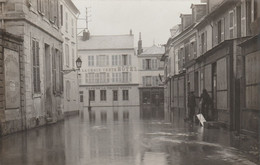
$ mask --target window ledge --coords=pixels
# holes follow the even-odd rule
[[[32,98],[41,98],[42,94],[40,93],[33,93],[32,96]]]

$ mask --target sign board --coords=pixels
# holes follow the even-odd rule
[[[206,121],[203,115],[202,114],[198,114],[196,115],[202,126],[204,126],[204,122],[206,122]]]
[[[20,106],[20,77],[19,60],[19,56],[18,52],[8,49],[5,48],[4,51],[4,56],[5,74],[5,95],[6,105],[6,109],[17,108],[21,107]]]
[[[120,66],[116,67],[99,67],[86,69],[82,69],[79,71],[84,72],[93,73],[108,72],[130,72],[137,71],[137,67],[129,66]]]

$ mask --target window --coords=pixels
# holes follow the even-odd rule
[[[78,78],[79,84],[82,84],[82,78],[81,74],[78,74]],[[87,74],[86,75],[87,77]],[[86,79],[87,79],[87,78],[86,77]],[[86,82],[87,84],[87,81]]]
[[[122,92],[123,96],[123,100],[129,100],[129,94],[128,90],[123,90]]]
[[[151,59],[143,59],[143,69],[146,70],[150,70],[151,68]]]
[[[112,55],[112,66],[116,66],[119,65],[119,56],[117,55]]]
[[[34,93],[40,93],[40,68],[39,51],[39,42],[34,40],[32,40],[32,48],[33,64],[33,81],[34,89]]]
[[[66,58],[66,64],[68,68],[70,64],[69,59],[69,46],[67,43],[65,46],[65,57],[66,55],[65,60]]]
[[[233,38],[234,28],[234,12],[233,11],[229,13],[229,19],[230,23],[229,28],[230,34],[230,38]]]
[[[61,79],[63,79],[62,75],[61,71],[62,73],[61,55],[60,51],[56,50],[58,49],[52,48],[52,69],[53,91],[55,93],[61,93],[62,89],[63,80]]]
[[[89,90],[89,101],[95,101],[95,90]]]
[[[158,86],[158,81],[157,76],[153,76],[152,79],[152,86]]]
[[[113,101],[118,101],[118,91],[117,90],[113,90]]]
[[[80,102],[83,102],[84,100],[84,98],[83,91],[79,91],[80,97]]]
[[[88,56],[88,66],[94,66],[94,56]]]
[[[156,59],[152,59],[151,64],[151,68],[155,70],[159,69],[158,68],[157,64],[158,60]]]
[[[151,83],[151,76],[146,76],[146,84],[144,85],[149,86],[153,85]]]
[[[94,76],[98,77],[100,76],[98,76],[93,73],[86,73],[85,75],[85,79],[86,83],[94,83],[98,80],[94,78],[96,77]]]
[[[100,67],[107,66],[109,65],[109,56],[102,55],[98,55],[100,56],[97,56],[97,66],[102,66]]]
[[[123,83],[127,83],[128,81],[128,72],[124,72],[122,73],[123,75]]]
[[[110,77],[109,73],[107,73],[106,77],[106,79],[107,77],[106,82],[109,83],[109,79]]]
[[[43,14],[44,12],[44,7],[43,0],[37,0],[37,9],[39,13]]]
[[[127,65],[127,55],[122,55],[123,59],[123,65]]]
[[[194,42],[190,42],[190,47],[189,60],[192,60],[194,57]]]
[[[100,90],[100,100],[102,101],[106,101],[106,90]]]
[[[99,73],[95,73],[95,83],[97,83],[101,82],[100,79],[100,74]],[[94,81],[94,80],[93,79],[93,81]]]
[[[100,83],[105,83],[106,81],[106,73],[100,73]]]

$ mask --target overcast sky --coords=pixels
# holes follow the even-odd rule
[[[140,31],[142,33],[143,47],[152,46],[153,42],[156,44],[165,44],[170,36],[170,32],[169,29],[176,25],[180,23],[180,14],[183,13],[184,14],[191,13],[190,7],[192,3],[199,3],[201,0],[72,0],[81,12],[80,18],[85,18],[85,8],[88,7],[89,13],[89,28],[91,35],[107,35],[111,34],[116,35],[125,34],[129,34],[130,29],[132,29],[135,39],[135,46],[137,46],[138,36]],[[84,28],[86,24],[84,20],[80,20],[78,23],[78,28]],[[82,31],[82,29],[78,29],[78,32]]]

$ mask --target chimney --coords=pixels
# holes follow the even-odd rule
[[[88,31],[86,32],[84,28],[82,40],[84,41],[89,40],[90,36],[90,32]]]
[[[133,34],[132,33],[132,29],[130,29],[130,33],[131,37]]]
[[[206,15],[206,11],[207,5],[205,4],[193,4],[191,5],[192,13],[192,22],[194,23],[199,21],[202,17]]]
[[[140,55],[143,51],[142,46],[141,33],[140,31],[139,36],[138,47],[137,54]]]

